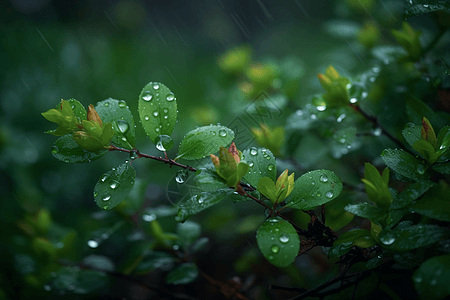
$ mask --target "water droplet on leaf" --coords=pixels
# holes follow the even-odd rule
[[[319,179],[321,182],[327,182],[328,181],[328,177],[325,175],[321,175]]]
[[[271,248],[272,253],[278,253],[279,251],[279,246],[277,245],[272,245]]]
[[[281,234],[279,238],[280,242],[284,243],[288,243],[289,241],[289,237],[285,234]]]
[[[117,125],[119,129],[119,130],[121,133],[125,133],[127,132],[129,127],[128,123],[124,120],[119,120],[117,121]]]
[[[169,102],[174,100],[175,99],[174,94],[170,94],[166,96],[166,100],[169,101]]]
[[[111,197],[112,196],[106,196],[101,200],[105,201],[109,201]]]
[[[176,175],[175,179],[177,183],[182,184],[187,180],[188,175],[188,171],[186,170],[178,170],[176,174]]]
[[[161,135],[157,137],[155,141],[156,143],[156,148],[160,151],[164,152],[170,150],[173,146],[173,141],[171,137],[167,135]],[[158,129],[155,131],[159,131],[159,128],[155,128]]]
[[[119,100],[118,106],[121,108],[125,108],[126,106],[126,102],[122,100],[120,102]]]
[[[98,243],[97,241],[93,240],[89,240],[87,243],[90,248],[97,248],[99,244]]]
[[[143,100],[149,102],[147,101],[151,101],[152,97],[153,97],[151,93],[149,92],[151,91],[146,91],[145,93],[144,91],[143,97],[142,95]]]
[[[222,137],[226,137],[227,135],[227,134],[226,130],[222,129],[219,131],[219,135]]]

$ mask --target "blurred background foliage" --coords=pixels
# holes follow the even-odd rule
[[[122,153],[109,153],[101,159],[88,164],[65,164],[54,159],[50,152],[54,137],[43,133],[53,127],[40,115],[63,99],[75,98],[86,106],[111,97],[127,101],[136,121],[138,96],[143,86],[150,81],[162,82],[173,91],[178,100],[179,120],[173,135],[175,145],[194,127],[218,122],[235,130],[237,147],[242,150],[259,145],[251,134],[262,122],[275,129],[283,144],[259,139],[263,147],[275,147],[279,172],[287,168],[296,172],[296,178],[308,170],[323,168],[333,170],[346,183],[360,189],[364,162],[369,161],[381,167],[380,152],[393,144],[368,122],[347,110],[329,112],[316,94],[324,92],[316,76],[330,65],[355,85],[355,96],[394,136],[401,137],[401,131],[407,122],[421,123],[405,112],[405,100],[412,97],[423,101],[435,110],[449,111],[450,104],[438,97],[436,87],[450,88],[442,71],[448,58],[448,33],[436,43],[435,56],[422,60],[419,68],[411,62],[391,63],[404,54],[390,30],[402,28],[404,0],[237,1],[197,1],[149,2],[134,0],[91,1],[13,0],[4,2],[1,10],[0,139],[0,166],[2,191],[0,256],[0,299],[78,297],[144,299],[165,296],[143,288],[141,284],[97,270],[123,271],[152,238],[148,209],[164,205],[171,207],[192,194],[193,184],[191,177],[182,186],[175,181],[176,170],[149,160],[139,160],[134,163],[138,179],[125,207],[103,212],[95,205],[92,193],[95,183],[102,174],[130,157]],[[282,299],[287,292],[268,291],[268,284],[292,285],[310,288],[337,273],[336,266],[318,249],[297,258],[295,265],[279,270],[264,260],[255,243],[255,231],[265,218],[261,207],[249,202],[232,205],[229,200],[224,202],[193,218],[202,228],[201,235],[211,238],[209,244],[195,259],[200,269],[217,280],[225,281],[237,275],[248,285],[249,295],[256,299]],[[422,45],[430,44],[447,17],[438,14],[409,18],[410,25],[423,33],[419,37]],[[342,211],[344,204],[366,197],[364,193],[344,192],[340,199],[329,204],[329,225],[335,228],[353,216]],[[191,284],[169,288],[203,299],[220,295],[203,277]],[[160,155],[138,124],[136,148],[145,153]],[[164,283],[164,268],[142,275],[141,281],[156,285]],[[160,217],[160,224],[166,232],[174,232],[177,226],[172,217]],[[301,226],[306,226],[307,215],[299,210],[289,215]],[[68,261],[96,267],[89,271],[64,266]],[[263,103],[272,107],[263,116],[255,114],[254,106]],[[431,121],[437,130],[449,121],[445,114]],[[376,285],[362,282],[357,290],[361,293],[374,291]],[[345,227],[367,226],[358,220]],[[415,297],[412,287],[404,295]],[[167,154],[175,158],[176,146]],[[389,295],[392,291],[388,286],[381,288]],[[379,291],[372,297],[381,297],[387,295]],[[408,278],[397,287],[409,285]],[[394,45],[384,49],[380,45]]]

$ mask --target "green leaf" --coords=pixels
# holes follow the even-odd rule
[[[72,98],[72,99],[67,100],[71,105],[74,115],[82,120],[87,120],[87,114],[86,110],[82,104],[77,100]],[[61,104],[57,104],[57,109],[59,109],[59,105]]]
[[[450,144],[450,126],[444,126],[439,132],[437,138],[437,147],[438,152],[443,153],[449,150]]]
[[[250,170],[244,177],[247,182],[257,189],[259,180],[264,177],[267,177],[271,179],[275,182],[276,180],[276,165],[275,158],[271,151],[267,149],[261,148],[253,148],[243,151],[241,158],[243,160],[250,166]]]
[[[406,268],[410,269],[414,269],[419,265],[422,260],[420,256],[417,252],[413,252],[409,251],[411,252],[403,252],[397,253],[393,255],[393,259],[400,265]]]
[[[412,203],[408,208],[412,212],[418,213],[425,216],[442,221],[450,222],[450,201],[446,197],[448,192],[444,192],[443,195],[439,195],[440,197],[433,196],[425,197]]]
[[[192,243],[200,237],[201,232],[201,228],[200,224],[197,223],[192,221],[185,221],[187,222],[177,224],[177,234],[180,238],[180,242],[179,243],[181,247],[186,250]]]
[[[198,168],[196,174],[194,178],[194,181],[197,187],[198,187],[203,191],[208,192],[212,192],[216,191],[220,189],[225,189],[228,187],[227,186],[222,178],[215,172],[211,170],[202,168]]]
[[[78,294],[91,294],[98,292],[103,288],[109,284],[109,277],[103,272],[94,271],[90,270],[83,270],[79,268],[69,267],[64,267],[57,272],[52,282],[53,289],[57,290],[60,292]]]
[[[178,259],[172,255],[166,252],[158,251],[150,251],[146,253],[141,262],[137,266],[134,270],[135,273],[142,274],[146,274],[156,269],[160,269],[165,270],[171,269],[174,263],[178,261]]]
[[[146,199],[145,194],[146,191],[148,186],[148,182],[147,181],[140,178],[136,178],[134,186],[129,195],[125,197],[124,201],[121,203],[123,206],[122,211],[129,215],[132,215],[136,213],[142,206],[142,205]]]
[[[446,126],[447,122],[437,114],[428,106],[425,103],[418,99],[413,97],[409,97],[406,101],[407,106],[406,111],[409,117],[413,123],[418,124],[422,124],[423,117],[425,117],[433,123],[436,128],[440,128]]]
[[[202,237],[194,241],[190,247],[188,252],[191,254],[200,251],[206,247],[209,242],[209,238],[207,237]]]
[[[199,273],[198,270],[197,266],[193,263],[192,262],[188,262],[180,265],[176,268],[169,272],[166,276],[166,283],[168,284],[172,284],[176,285],[181,284],[187,284],[192,282],[197,278]]]
[[[347,249],[350,249],[348,243],[351,243],[351,246],[356,246],[364,248],[370,247],[376,244],[375,240],[372,237],[370,231],[363,229],[356,229],[343,233],[333,244],[333,248],[338,246],[342,244],[347,245],[342,248],[338,248],[335,250],[329,249],[334,253],[338,254],[342,251],[347,252]]]
[[[366,265],[367,269],[372,269],[377,267],[381,265],[383,261],[383,257],[382,255],[378,255],[374,257],[373,258],[366,262]]]
[[[432,169],[439,173],[444,174],[450,174],[450,162],[445,162],[447,163],[440,163],[432,165]]]
[[[421,139],[421,126],[418,126],[412,123],[407,123],[405,127],[402,132],[403,135],[405,139],[408,143],[409,145],[413,146],[415,142]]]
[[[424,140],[419,140],[414,143],[413,148],[419,153],[431,164],[435,162],[439,156],[435,151],[433,147],[428,141]]]
[[[326,203],[338,197],[341,192],[343,187],[342,183],[338,177],[334,172],[327,170],[314,170],[304,174],[295,181],[295,186],[291,194],[286,199],[287,206],[297,209],[307,210],[312,209],[318,206]]]
[[[96,152],[92,152],[85,150],[78,145],[72,138],[72,134],[68,134],[59,138],[55,141],[51,151],[52,155],[57,159],[64,162],[69,163],[87,163],[97,159],[103,156],[108,150],[101,150]]]
[[[120,204],[133,188],[136,175],[134,167],[129,163],[125,163],[107,172],[102,175],[94,188],[94,197],[97,204],[101,209],[109,210]]]
[[[279,267],[285,267],[293,263],[298,254],[300,247],[300,239],[294,227],[288,222],[278,217],[268,219],[258,228],[256,236],[257,243],[260,250],[266,259],[272,264]]]
[[[381,157],[385,164],[394,171],[404,177],[418,181],[426,179],[430,176],[427,172],[425,172],[424,167],[420,162],[420,161],[406,151],[394,149],[386,149],[382,152]]]
[[[339,257],[345,254],[350,251],[353,246],[353,242],[351,241],[349,242],[347,242],[339,244],[330,248],[328,252],[328,257],[330,258],[334,258]]]
[[[401,223],[393,229],[385,229],[380,233],[379,238],[382,247],[396,251],[407,251],[421,247],[431,245],[446,237],[450,234],[449,229],[435,225],[427,224],[420,224],[408,226],[399,226],[403,223]]]
[[[344,208],[346,211],[363,218],[366,218],[370,220],[375,221],[384,216],[385,212],[380,208],[368,203],[359,203],[357,204],[350,204],[348,205]]]
[[[441,10],[445,10],[450,11],[450,3],[445,0],[416,0],[412,1],[405,1],[405,8],[403,16],[405,20],[411,17],[428,13]]]
[[[325,225],[329,227],[334,230],[337,230],[348,224],[354,217],[354,215],[344,210],[344,207],[349,204],[350,204],[351,200],[349,197],[340,197],[342,198],[337,198],[325,204],[325,212],[326,216]]]
[[[174,219],[178,222],[183,222],[193,215],[198,213],[218,203],[226,197],[234,193],[232,189],[227,188],[227,189],[218,190],[214,192],[202,192],[199,194],[193,196],[189,199],[179,206],[177,215]]]
[[[230,129],[224,126],[216,125],[210,125],[197,128],[186,134],[180,144],[178,152],[177,158],[182,158],[188,160],[194,160],[199,159],[211,154],[218,152],[220,147],[224,147],[230,144],[234,138],[234,132]]]
[[[139,97],[138,109],[141,122],[145,132],[152,142],[156,145],[156,138],[161,135],[171,135],[174,129],[177,119],[177,102],[173,93],[163,84],[155,82],[150,82],[143,88]]]
[[[277,198],[276,192],[276,188],[275,184],[273,180],[267,177],[264,177],[259,180],[258,184],[259,188],[258,191],[274,203],[276,202]]]
[[[111,141],[116,146],[128,149],[133,149],[135,145],[135,126],[133,117],[125,101],[121,100],[117,100],[111,98],[98,102],[95,108],[101,119],[104,125],[106,123],[111,123],[115,133]]]
[[[384,45],[380,46],[376,46],[372,48],[371,52],[373,56],[382,61],[385,63],[388,63],[394,61],[403,56],[407,55],[407,52],[400,46],[387,45]]]
[[[450,254],[448,254],[431,258],[424,262],[413,274],[413,279],[415,287],[421,299],[442,299],[450,295],[450,287],[448,279],[450,278]]]
[[[428,189],[434,185],[433,182],[429,181],[418,181],[420,182],[413,183],[411,184],[401,192],[398,196],[399,197],[395,197],[391,205],[390,209],[400,209],[405,207],[424,194]]]

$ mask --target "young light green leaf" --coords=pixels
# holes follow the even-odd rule
[[[188,160],[194,160],[202,158],[213,153],[217,153],[220,147],[224,147],[230,144],[234,138],[234,132],[230,129],[224,126],[216,125],[210,125],[197,128],[186,134],[180,144],[178,152],[177,158],[182,158]]]
[[[429,259],[423,263],[421,265],[413,274],[413,280],[417,291],[422,299],[435,299],[437,300],[442,299],[450,295],[450,286],[447,281],[450,277],[450,254],[445,254],[447,255],[436,256]]]
[[[163,84],[156,82],[150,82],[143,88],[139,97],[138,109],[141,122],[145,132],[152,142],[156,145],[156,140],[158,136],[163,135],[171,136],[177,120],[177,103],[174,94]]]
[[[121,100],[117,100],[111,98],[98,102],[95,108],[101,119],[104,125],[106,123],[111,123],[115,132],[115,134],[111,141],[113,144],[123,148],[129,149],[133,149],[135,145],[135,126],[133,117],[125,101]]]
[[[419,140],[414,143],[413,148],[420,154],[431,164],[435,162],[438,158],[439,154],[436,153],[434,148],[433,147],[428,141],[424,140]]]
[[[72,134],[68,134],[59,138],[55,141],[51,151],[52,155],[57,159],[66,163],[87,163],[97,159],[103,156],[108,150],[102,150],[95,152],[86,151],[77,144],[72,138]]]
[[[226,197],[232,194],[234,190],[226,188],[228,189],[223,189],[212,192],[202,192],[198,194],[193,196],[185,202],[179,206],[177,215],[174,219],[178,222],[183,222],[193,215],[198,213],[218,203]]]
[[[120,204],[125,197],[128,196],[134,185],[136,175],[134,167],[129,163],[125,163],[115,168],[102,175],[94,188],[94,197],[97,204],[101,209],[109,210]]]
[[[166,283],[168,284],[172,284],[176,285],[181,284],[186,284],[190,283],[195,280],[198,276],[199,272],[197,267],[194,263],[190,262],[186,263],[184,263],[180,265],[176,268],[170,271],[166,276]]]
[[[261,225],[257,231],[256,238],[259,249],[267,260],[272,264],[279,267],[285,267],[293,263],[298,254],[300,247],[300,239],[294,227],[288,222],[278,217],[268,219]]]
[[[380,208],[375,206],[368,203],[359,203],[357,204],[351,204],[347,205],[344,209],[348,212],[349,212],[360,217],[368,219],[372,221],[375,221],[384,216],[385,212]]]
[[[295,181],[295,186],[292,192],[285,200],[288,206],[296,209],[309,210],[326,203],[338,197],[341,192],[343,187],[342,183],[338,177],[334,172],[327,170],[315,170],[304,174]]]
[[[277,195],[276,194],[277,190],[275,184],[273,180],[267,177],[261,177],[258,183],[258,187],[259,185],[258,191],[274,203],[275,203],[277,199]]]
[[[267,149],[261,148],[252,148],[247,150],[243,151],[241,159],[247,162],[250,167],[249,171],[244,177],[250,185],[256,188],[260,179],[264,177],[268,177],[275,182],[276,180],[276,165],[275,158],[271,151]]]
[[[82,120],[87,120],[87,113],[85,108],[84,107],[78,100],[72,98],[67,100],[70,103],[75,116],[81,119]],[[56,105],[59,106],[60,104]]]
[[[435,225],[427,224],[420,224],[408,226],[399,226],[403,223],[401,223],[393,229],[384,229],[378,237],[382,247],[396,251],[407,251],[421,247],[427,246],[433,244],[450,235],[450,231],[446,228]]]
[[[385,164],[394,171],[404,177],[418,181],[423,180],[429,177],[429,175],[424,168],[420,161],[410,154],[402,150],[392,149],[386,149],[382,152],[381,157]]]

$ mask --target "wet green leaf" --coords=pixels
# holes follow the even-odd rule
[[[102,175],[94,188],[94,197],[97,205],[102,209],[109,210],[120,204],[133,188],[136,175],[134,167],[129,163],[125,163],[107,172]]]
[[[405,1],[405,8],[403,16],[405,20],[409,18],[414,16],[421,15],[441,10],[445,10],[450,11],[450,2],[443,0],[412,0],[410,1]]]
[[[139,97],[138,109],[141,122],[145,132],[152,142],[156,145],[156,139],[161,135],[165,135],[170,136],[174,129],[177,119],[177,102],[173,93],[164,84],[156,82],[150,82],[143,88]]]
[[[404,177],[418,181],[426,179],[430,176],[429,175],[424,168],[420,161],[406,151],[394,149],[386,149],[382,152],[381,157],[385,164],[394,171]]]
[[[66,163],[87,163],[92,161],[98,159],[104,155],[109,150],[101,150],[96,152],[92,152],[85,150],[78,145],[72,138],[72,134],[68,134],[59,138],[55,141],[51,151],[52,155],[57,159]]]
[[[182,158],[188,160],[194,160],[199,159],[214,153],[218,152],[220,147],[224,147],[230,144],[234,138],[234,132],[230,129],[224,126],[214,125],[210,125],[197,128],[186,134],[180,144],[178,152],[177,158]]]
[[[259,249],[267,260],[272,264],[279,267],[285,267],[293,263],[298,254],[300,247],[300,240],[295,228],[288,222],[278,217],[268,219],[261,225],[257,231],[256,238]]]
[[[140,274],[145,274],[157,269],[167,270],[172,268],[173,264],[179,260],[169,253],[160,251],[150,251],[145,254],[141,262],[137,266],[133,272]]]
[[[217,173],[213,171],[208,169],[200,168],[201,169],[197,169],[196,176],[195,174],[194,180],[197,187],[206,192],[212,192],[216,191],[220,189],[226,189],[227,187],[226,183],[224,181]]]
[[[400,209],[405,207],[424,194],[428,189],[434,185],[431,181],[422,181],[414,183],[411,184],[406,188],[396,197],[394,199],[391,205],[391,209]]]
[[[271,151],[267,149],[261,148],[254,148],[243,151],[241,159],[245,161],[250,167],[249,172],[243,177],[247,182],[254,187],[257,188],[259,180],[264,177],[272,179],[274,183],[276,180],[276,165],[275,158]]]
[[[406,140],[410,146],[413,146],[415,142],[421,139],[421,126],[418,126],[412,123],[407,123],[405,127],[402,132],[403,135]]]
[[[413,274],[413,279],[415,287],[421,299],[442,299],[450,295],[450,287],[448,280],[450,277],[450,254],[448,254],[431,258],[424,262]]]
[[[192,243],[200,237],[201,231],[201,227],[198,223],[191,221],[188,220],[183,223],[178,223],[177,226],[177,235],[178,235],[180,239],[179,244],[184,248],[182,249],[187,249]]]
[[[133,117],[128,107],[126,102],[123,100],[117,100],[110,98],[105,100],[98,102],[95,108],[103,123],[111,123],[115,133],[111,141],[116,146],[128,149],[133,149],[135,145],[135,125]]]
[[[345,207],[346,211],[363,218],[366,218],[370,220],[375,221],[384,216],[386,214],[385,213],[382,209],[375,206],[369,203],[360,203],[356,204],[350,204]]]
[[[307,210],[312,209],[318,206],[326,203],[338,197],[342,190],[343,184],[334,172],[327,170],[314,170],[304,174],[295,181],[295,185],[293,191],[286,199],[287,206],[297,209]]]

